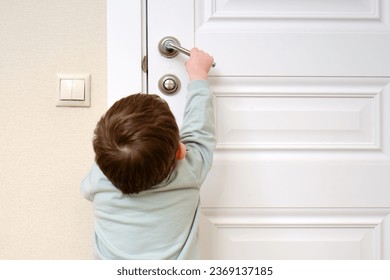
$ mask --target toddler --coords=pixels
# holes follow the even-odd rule
[[[82,195],[93,203],[94,211],[94,254],[97,259],[199,259],[198,231],[200,210],[199,190],[212,164],[213,150],[216,144],[215,133],[213,97],[207,81],[208,73],[214,59],[203,51],[193,48],[186,64],[186,69],[190,79],[187,96],[183,123],[180,133],[174,117],[167,103],[157,95],[147,94],[136,94],[123,98],[115,103],[100,120],[95,129],[93,144],[95,155],[95,162],[81,184]]]

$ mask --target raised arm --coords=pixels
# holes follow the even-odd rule
[[[211,67],[213,60],[211,56],[204,52],[195,48],[191,50],[191,55],[189,59],[186,63],[186,69],[188,73],[190,81],[188,89],[183,125],[181,129],[181,139],[188,149],[187,156],[190,161],[197,161],[197,165],[201,166],[200,174],[201,180],[203,180],[212,164],[213,152],[216,143],[213,96],[207,80],[209,71]]]

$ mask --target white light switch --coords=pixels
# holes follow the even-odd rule
[[[56,107],[90,107],[90,74],[85,74],[79,75],[75,74],[71,75],[67,75],[59,74],[57,77],[57,83],[58,87],[57,90],[59,96],[59,100]]]
[[[85,86],[84,88],[85,83],[84,79],[77,79],[73,80],[72,93],[72,100],[84,100],[85,98]]]
[[[72,84],[73,86],[72,80],[65,79],[61,79],[60,86],[60,100],[71,100],[72,98]]]

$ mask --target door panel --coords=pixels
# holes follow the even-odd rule
[[[363,78],[321,78],[251,77],[212,77],[211,81],[217,104],[218,142],[219,147],[232,148],[270,148],[285,149],[308,148],[321,150],[328,149],[376,149],[380,148],[380,140],[383,129],[380,125],[382,106],[388,106],[388,89],[384,87],[389,83],[390,79]]]
[[[217,209],[205,209],[204,213],[209,219],[202,219],[202,226],[203,234],[208,236],[203,241],[204,248],[208,248],[208,258],[219,259],[378,259],[382,257],[381,239],[385,233],[384,228],[384,218],[389,213],[382,210],[352,209],[322,209],[316,208],[308,209],[260,209],[256,208],[234,209]]]
[[[292,2],[288,0],[277,1],[267,0],[258,1],[254,0],[223,0],[219,1],[197,0],[195,4],[195,15],[196,23],[195,38],[196,44],[202,46],[219,59],[218,74],[230,76],[384,76],[390,76],[390,59],[388,55],[384,55],[390,47],[390,39],[388,34],[390,30],[390,2],[385,0],[375,0],[357,1],[353,0],[335,1],[320,0],[312,1],[301,0]]]
[[[186,58],[183,54],[171,59],[160,56],[157,43],[165,36],[175,36],[186,49],[196,45],[214,56],[217,66],[211,71],[209,80],[215,97],[218,142],[213,167],[201,191],[202,211],[200,235],[204,259],[390,259],[390,116],[389,112],[390,104],[390,0],[324,0],[306,1],[240,0],[148,0],[148,53],[149,63],[148,86],[150,93],[158,93],[168,101],[180,125],[185,101],[187,78],[183,64]],[[179,77],[182,84],[180,92],[173,96],[166,96],[159,92],[157,84],[160,77],[169,73]]]

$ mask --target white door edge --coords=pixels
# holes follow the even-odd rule
[[[135,1],[119,0],[107,0],[107,106],[109,107],[117,100],[130,94],[140,92],[145,92],[146,77],[142,71],[142,59],[146,49],[144,42],[145,24],[143,24],[144,19],[146,0]]]

